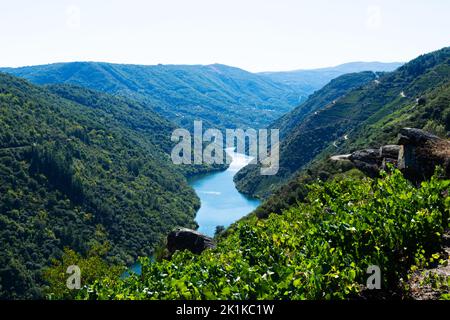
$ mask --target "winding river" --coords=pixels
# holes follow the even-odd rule
[[[190,185],[195,191],[201,202],[201,206],[196,216],[196,221],[199,226],[198,231],[209,236],[213,237],[217,226],[222,226],[226,227],[253,211],[260,203],[259,200],[246,197],[237,190],[233,181],[233,176],[253,159],[245,155],[234,152],[233,147],[225,150],[232,157],[232,161],[227,170],[223,171],[204,174],[195,176],[188,181]],[[141,266],[138,262],[130,267],[129,271],[125,272],[121,277],[127,277],[131,271],[140,275],[141,272]]]
[[[201,202],[201,206],[196,216],[196,221],[199,226],[198,231],[209,236],[213,236],[217,225],[226,227],[254,210],[259,205],[260,201],[245,196],[237,190],[233,181],[234,175],[251,161],[250,157],[234,152],[232,148],[225,151],[232,156],[232,161],[228,169],[224,171],[200,175],[190,179],[189,183],[196,192],[199,197]]]

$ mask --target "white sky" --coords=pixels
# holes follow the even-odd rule
[[[407,61],[421,54],[450,45],[450,0],[220,0],[129,0],[125,1],[109,0],[12,0],[0,0],[0,66],[18,66],[70,61],[99,61],[142,64],[200,64],[221,63],[236,66],[252,71],[285,70],[329,66],[351,61]]]

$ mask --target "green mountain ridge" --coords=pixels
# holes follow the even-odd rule
[[[220,64],[206,65],[160,65],[150,66],[93,62],[73,62],[15,68],[0,68],[1,71],[25,78],[37,84],[54,84],[69,83],[116,95],[120,95],[143,102],[155,111],[181,126],[191,128],[194,120],[203,120],[208,127],[229,128],[256,128],[265,127],[306,99],[310,95],[334,78],[351,71],[379,71],[392,70],[400,65],[396,63],[351,63],[337,67],[314,70],[289,73],[251,73],[241,69]],[[303,80],[303,72],[309,73],[307,78]],[[291,81],[292,77],[302,79]]]
[[[381,76],[377,79],[351,91],[330,103],[322,105],[314,107],[314,112],[302,118],[290,132],[281,142],[280,149],[280,169],[276,176],[260,176],[258,165],[250,165],[240,171],[235,178],[236,185],[240,191],[253,196],[267,197],[305,168],[315,159],[326,158],[322,152],[344,152],[355,151],[356,145],[352,145],[351,141],[361,132],[367,129],[372,123],[381,121],[407,106],[415,105],[417,99],[438,87],[445,85],[450,79],[449,65],[450,61],[450,47],[422,56],[406,64],[395,71]],[[390,141],[394,138],[401,128],[390,130]],[[294,116],[301,111],[302,105],[297,108],[287,116]],[[345,150],[338,147],[343,143],[347,146]],[[411,125],[420,125],[412,120]]]
[[[280,129],[280,136],[282,139],[291,133],[295,126],[309,115],[329,104],[340,97],[354,89],[376,79],[381,74],[368,71],[358,73],[349,73],[332,80],[321,89],[317,91],[308,98],[308,100],[301,104],[299,107],[284,115],[274,122],[270,127]]]
[[[52,84],[69,83],[116,95],[126,96],[144,103],[150,108],[179,125],[189,128],[193,125],[193,120],[203,120],[206,126],[219,128],[254,127],[264,126],[291,109],[303,99],[297,92],[288,86],[274,82],[264,77],[236,68],[223,65],[164,65],[148,66],[115,64],[96,62],[75,62],[17,68],[5,68],[0,70],[25,78],[37,84]]]

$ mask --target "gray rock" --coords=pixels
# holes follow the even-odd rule
[[[172,254],[178,250],[188,250],[196,254],[200,254],[202,252],[206,249],[211,249],[216,247],[216,246],[212,238],[200,233],[197,231],[185,228],[178,228],[168,234],[167,239],[167,247],[168,251]]]
[[[404,128],[400,131],[398,144],[401,145],[412,145],[417,146],[424,145],[427,144],[425,143],[442,141],[443,139],[440,138],[432,134],[427,132],[420,129],[412,128]]]
[[[380,155],[380,149],[366,149],[360,150],[355,152],[350,155],[349,159],[358,169],[362,171],[366,174],[372,177],[377,176],[379,172],[383,161]]]
[[[446,177],[450,177],[450,142],[419,129],[406,128],[401,130],[399,139],[399,143],[402,147],[399,154],[398,161],[398,167],[410,181],[418,182],[429,179],[434,174],[436,166],[441,166],[444,170]]]
[[[398,159],[399,154],[401,149],[401,146],[399,145],[387,145],[380,148],[380,155],[382,158],[397,159]]]
[[[434,174],[436,166],[441,166],[444,170],[446,177],[450,179],[450,141],[438,137],[422,130],[413,128],[403,128],[400,133],[398,145],[387,145],[377,149],[367,149],[356,151],[350,155],[336,156],[331,157],[331,160],[338,161],[348,160],[352,162],[354,166],[370,176],[374,177],[378,176],[380,170],[386,169],[387,164],[392,164],[401,170],[407,179],[417,183],[428,179]]]
[[[380,149],[363,149],[365,150],[360,150],[353,153],[351,155],[349,158],[352,161],[360,161],[368,163],[372,163],[374,164],[379,162],[380,160]]]

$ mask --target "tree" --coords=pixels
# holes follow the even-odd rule
[[[220,225],[216,226],[216,227],[214,236],[216,237],[218,236],[225,231],[225,227],[221,225]]]

